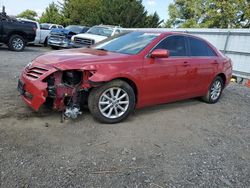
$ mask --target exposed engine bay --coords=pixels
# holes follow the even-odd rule
[[[65,117],[75,119],[82,114],[81,109],[82,106],[87,104],[87,100],[89,92],[90,86],[88,82],[88,78],[92,75],[89,71],[70,70],[66,71],[59,71],[54,73],[45,79],[44,81],[46,81],[48,86],[47,89],[48,94],[46,100],[45,105],[55,110],[62,111]]]

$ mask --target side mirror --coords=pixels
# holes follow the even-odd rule
[[[162,49],[155,49],[155,50],[151,52],[150,57],[153,58],[168,58],[170,54],[168,50]]]

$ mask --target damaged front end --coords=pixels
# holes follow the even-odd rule
[[[60,70],[56,68],[52,67],[36,66],[29,66],[31,67],[26,67],[22,74],[18,83],[18,88],[19,92],[22,96],[23,100],[32,108],[36,111],[44,104],[54,110],[65,112],[64,113],[65,116],[71,118],[77,118],[77,116],[81,114],[80,107],[87,103],[87,99],[89,91],[91,87],[88,80],[94,73],[94,71],[81,69],[71,70]]]

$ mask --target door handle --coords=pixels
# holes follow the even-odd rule
[[[186,60],[183,64],[183,66],[190,66],[190,65]]]

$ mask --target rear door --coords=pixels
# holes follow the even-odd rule
[[[7,34],[9,31],[9,29],[7,29],[12,27],[8,27],[9,25],[9,23],[6,19],[2,18],[4,19],[0,19],[0,41],[5,42],[7,41],[5,41],[7,38]]]
[[[192,97],[204,95],[207,91],[209,86],[214,78],[216,73],[218,69],[219,64],[217,55],[211,47],[203,40],[195,37],[189,36],[186,38],[188,39],[189,53],[189,67],[190,65],[192,71],[188,73],[188,78],[189,82],[188,85],[188,89],[187,91],[189,96]]]

